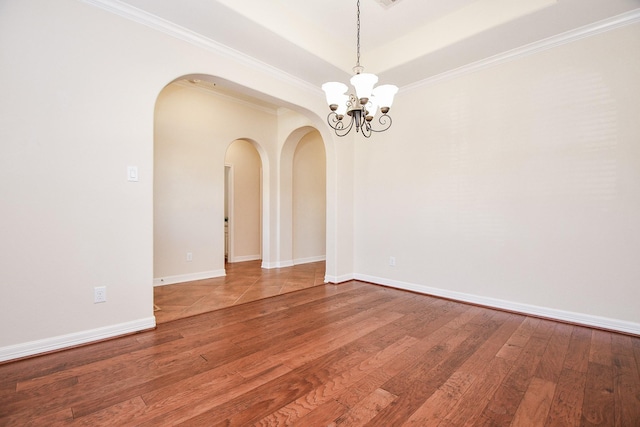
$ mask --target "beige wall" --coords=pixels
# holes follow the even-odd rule
[[[204,148],[202,134],[185,141],[177,131],[172,139],[188,145],[174,159],[195,170],[186,172],[185,179],[192,179],[196,170],[214,183],[212,189],[201,202],[175,198],[203,209],[202,215],[186,219],[223,224],[224,155],[228,144],[239,138],[265,143],[260,154],[263,159],[265,210],[263,229],[268,238],[262,255],[267,266],[278,264],[279,223],[277,208],[280,141],[302,125],[319,129],[335,162],[334,140],[323,125],[325,119],[311,112],[326,109],[321,90],[290,80],[277,72],[214,45],[199,47],[81,1],[11,0],[2,2],[0,17],[0,53],[6,66],[0,67],[0,200],[2,216],[0,223],[0,338],[0,361],[70,346],[153,327],[154,231],[154,127],[156,102],[164,87],[176,78],[196,72],[234,81],[238,86],[265,93],[305,115],[295,119],[295,126],[281,125],[278,117],[271,117],[272,124],[251,124],[252,114],[243,121],[217,125],[201,160],[184,158],[187,149]],[[192,250],[194,258],[186,272],[219,271],[224,268],[223,227],[200,228],[203,240],[178,243],[168,262],[184,268],[186,251]],[[93,304],[93,294],[95,286],[107,286],[107,303]],[[127,182],[127,166],[138,166],[139,182]],[[190,110],[184,120],[204,120],[205,111]],[[332,256],[328,271],[338,271],[338,257]],[[337,234],[332,232],[328,251],[335,252]],[[338,196],[333,193],[327,202],[337,211]],[[331,162],[332,174],[347,173]],[[193,187],[184,185],[186,199]],[[187,98],[176,90],[176,98]],[[211,120],[223,112],[217,109]]]
[[[640,55],[630,53],[640,51],[640,24],[635,24],[456,78],[402,92],[392,110],[394,124],[390,131],[373,141],[356,145],[356,276],[364,279],[492,305],[638,332],[640,324],[640,261],[640,125]],[[389,257],[396,257],[396,267],[389,266]]]
[[[231,241],[229,258],[230,262],[238,262],[261,259],[261,175],[262,171],[259,153],[249,141],[237,140],[230,145],[226,154],[225,163],[230,166],[232,175],[231,180],[233,188],[231,192],[229,201],[232,206],[230,210],[229,225]]]
[[[315,131],[304,136],[296,147],[293,158],[293,184],[292,189],[293,211],[293,260],[295,264],[318,261],[326,259],[326,159],[323,141],[319,133]]]
[[[165,88],[159,96],[156,106],[154,160],[154,276],[156,285],[224,275],[224,162],[236,163],[247,151],[242,149],[246,141],[232,143],[237,137],[260,135],[259,145],[274,146],[277,122],[275,113],[253,108],[248,104],[235,102],[206,91],[183,84],[172,84]],[[242,162],[237,165],[234,183],[239,187],[236,201],[235,256],[260,256],[260,195],[260,158],[255,148],[251,147],[251,163]],[[187,260],[186,253],[192,253],[192,261]],[[253,204],[250,209],[245,205],[249,200]],[[254,181],[250,187],[246,181]]]

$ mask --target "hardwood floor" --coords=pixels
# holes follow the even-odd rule
[[[170,285],[154,287],[154,298],[156,322],[162,323],[231,306],[324,284],[325,262],[317,262],[276,269],[261,269],[261,261],[249,261],[245,262],[225,264],[225,268],[227,276],[223,277]]]
[[[338,285],[321,285],[161,324],[155,330],[0,366],[0,426],[114,425],[269,426],[289,425],[316,426],[631,426],[640,426],[640,338],[487,309],[354,281]]]

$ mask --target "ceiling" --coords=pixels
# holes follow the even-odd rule
[[[488,58],[640,8],[640,0],[365,0],[361,0],[361,63],[366,71],[378,74],[381,82],[406,86]],[[178,28],[185,29],[267,64],[316,87],[330,80],[347,81],[356,62],[356,0],[192,0],[179,2],[174,0],[120,0],[119,3],[134,7],[150,19],[159,19]]]

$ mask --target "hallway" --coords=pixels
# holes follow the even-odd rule
[[[246,262],[225,264],[226,276],[222,277],[170,285],[154,287],[154,314],[158,324],[207,312],[316,286],[324,284],[325,266],[325,261],[297,265],[292,267],[273,269],[261,269],[261,261],[250,261]]]

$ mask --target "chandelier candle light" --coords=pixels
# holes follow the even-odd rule
[[[339,82],[327,82],[322,85],[330,110],[327,120],[329,125],[339,137],[346,136],[355,126],[356,132],[362,131],[362,135],[369,138],[373,132],[384,132],[391,126],[392,120],[388,113],[393,101],[394,96],[398,90],[398,86],[386,84],[374,87],[379,78],[374,74],[368,73],[363,73],[364,69],[360,64],[360,0],[357,0],[357,57],[356,66],[352,68],[355,74],[350,80],[351,85],[355,88],[356,95],[352,94],[347,95],[348,86]],[[379,108],[381,114],[377,119],[381,127],[377,129],[373,128],[371,123]],[[351,118],[349,124],[345,123],[345,114]]]

